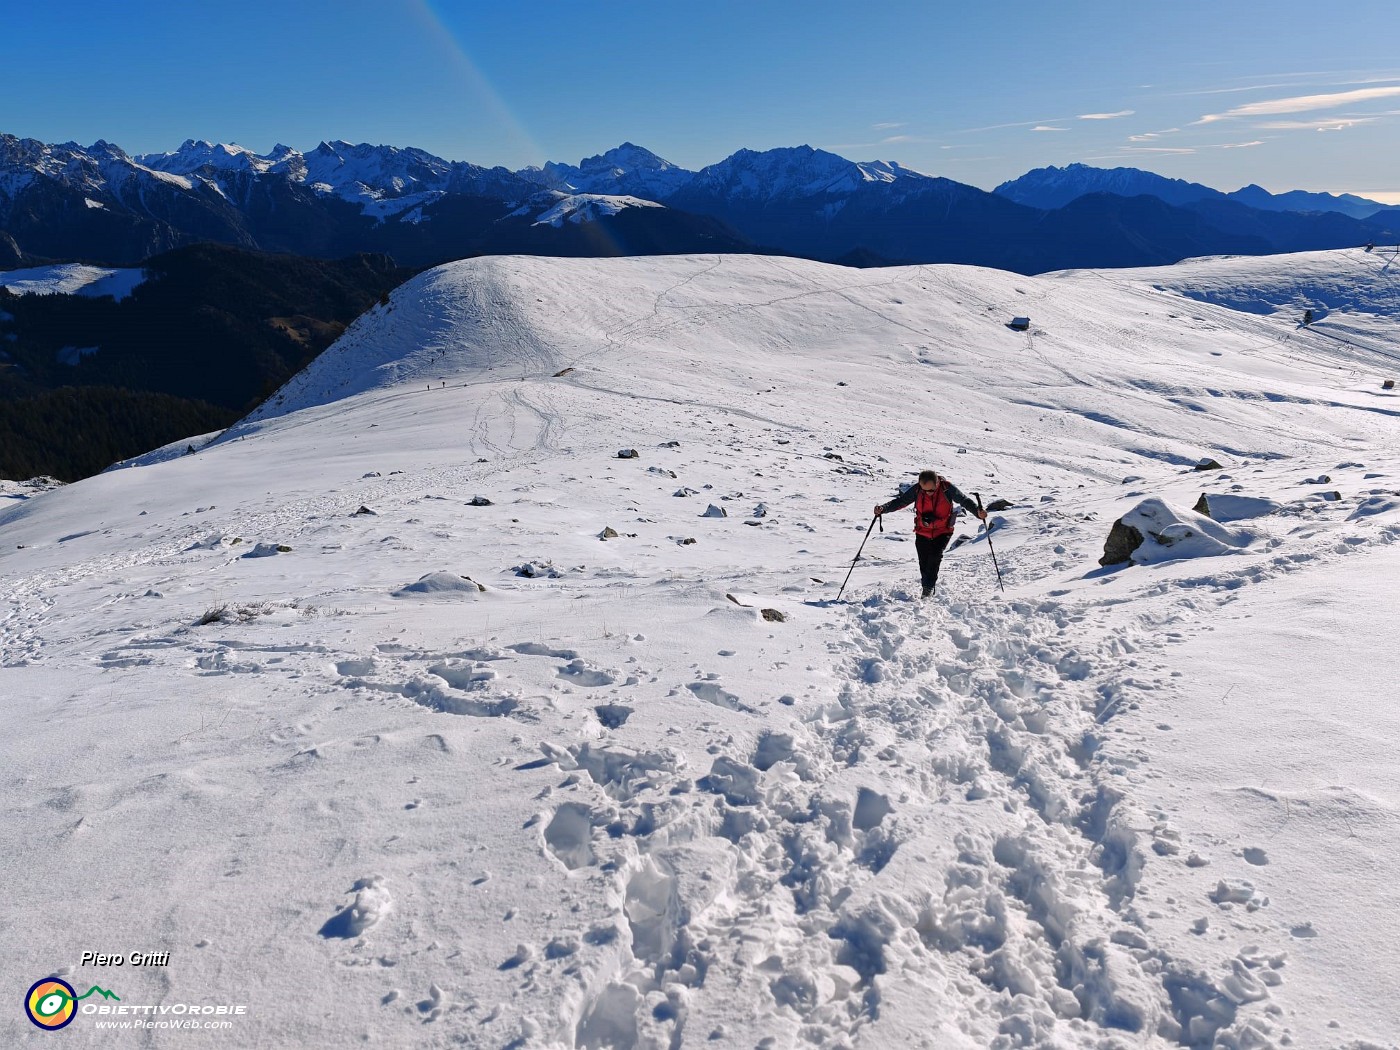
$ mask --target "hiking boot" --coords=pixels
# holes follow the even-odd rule
[[[931,596],[933,592],[934,588],[931,586],[924,586],[922,589],[922,597],[927,598]]]

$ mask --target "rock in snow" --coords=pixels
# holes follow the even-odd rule
[[[1255,537],[1248,531],[1227,529],[1206,516],[1155,498],[1143,501],[1115,522],[1099,564],[1107,566],[1129,560],[1138,565],[1153,564],[1170,560],[1205,557],[1234,553],[1250,544]]]

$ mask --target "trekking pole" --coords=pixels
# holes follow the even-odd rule
[[[845,579],[838,592],[837,601],[839,601],[846,585],[850,578],[856,563],[859,559],[865,543],[868,539],[877,522],[880,522],[880,530],[883,534],[883,526],[880,515],[875,515],[870,524]]]
[[[990,524],[984,521],[988,542],[989,549],[997,575],[1000,589],[1004,592],[1004,586],[992,543],[990,536],[991,532],[991,528]],[[982,503],[980,493],[975,492],[974,495],[980,513],[983,511]]]

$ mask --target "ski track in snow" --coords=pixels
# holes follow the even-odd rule
[[[1314,928],[1270,917],[1271,849],[1241,845],[1248,880],[1196,856],[1206,833],[1150,802],[1160,745],[1132,716],[1169,705],[1179,684],[1172,655],[1249,592],[1358,561],[1400,540],[1384,473],[1362,479],[1350,436],[1303,416],[1283,435],[1258,411],[1369,413],[1382,428],[1390,408],[1259,381],[1100,375],[1030,331],[1022,344],[1044,379],[1004,394],[1032,423],[974,458],[954,459],[983,427],[923,444],[896,436],[888,460],[937,453],[967,492],[1006,476],[1046,501],[1010,510],[994,535],[1008,594],[991,593],[984,539],[953,545],[934,601],[915,599],[905,522],[872,539],[845,606],[830,601],[860,531],[834,502],[849,494],[862,511],[899,473],[816,411],[627,377],[656,346],[821,299],[842,319],[868,316],[915,341],[892,352],[907,368],[996,369],[871,298],[930,284],[979,312],[1051,309],[1059,281],[996,276],[1012,293],[928,266],[850,282],[778,259],[785,295],[748,289],[730,259],[690,259],[609,314],[580,314],[599,344],[580,352],[505,309],[530,282],[495,271],[454,315],[464,326],[501,309],[502,366],[455,380],[440,346],[483,337],[432,331],[427,360],[361,395],[360,416],[405,429],[423,405],[438,405],[459,452],[400,474],[414,448],[362,455],[386,468],[320,477],[289,465],[290,481],[144,523],[99,505],[88,522],[39,543],[34,568],[8,573],[0,636],[4,667],[59,695],[47,670],[80,676],[69,702],[156,711],[176,765],[15,774],[6,797],[61,817],[57,841],[79,842],[154,800],[239,800],[241,830],[186,862],[189,885],[208,885],[214,915],[240,898],[220,880],[260,887],[237,907],[285,922],[297,962],[354,1006],[355,1023],[389,1044],[651,1049],[688,1046],[1207,1047],[1246,1050],[1297,1045],[1290,953]],[[1219,491],[1224,485],[1289,495],[1243,555],[1108,572],[1091,566],[1115,513],[1163,485]],[[301,415],[249,421],[224,440],[345,443],[354,435],[313,393],[364,382],[310,369],[284,390],[311,399]],[[1171,424],[1210,400],[1229,401],[1249,469],[1179,479],[1190,460]],[[159,878],[161,936],[187,937],[193,921],[183,884]],[[1094,337],[1135,359],[1158,352],[1138,327],[1111,323]],[[1097,427],[1114,431],[1139,460],[1079,451]],[[1258,340],[1257,323],[1212,307],[1211,325]],[[1170,930],[1204,929],[1229,929],[1212,956]],[[295,881],[256,849],[263,838],[294,854]],[[1168,869],[1192,896],[1165,896],[1146,876]],[[1074,400],[1109,383],[1118,399],[1094,409]],[[716,306],[695,290],[709,279],[737,298]],[[248,955],[227,960],[231,969],[286,973]],[[1281,341],[1271,366],[1311,367]],[[359,322],[368,342],[392,329],[384,315]],[[782,378],[743,374],[754,399]],[[446,565],[437,589],[402,589]],[[1134,286],[1127,297],[1156,302],[1166,293]],[[1152,477],[1125,487],[1126,462]],[[306,822],[295,839],[273,813]],[[112,682],[162,685],[113,695]],[[598,540],[601,514],[623,535]],[[223,940],[269,938],[254,925]],[[248,1045],[277,1045],[274,1025]],[[614,459],[635,443],[640,464]]]

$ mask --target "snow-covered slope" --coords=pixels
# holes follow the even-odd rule
[[[0,286],[16,294],[77,294],[91,297],[110,296],[120,302],[145,280],[145,272],[139,268],[109,268],[89,266],[81,264],[58,264],[49,266],[0,272]]]
[[[598,194],[561,195],[554,205],[543,210],[534,220],[535,225],[561,226],[565,221],[577,224],[596,221],[600,218],[614,216],[627,208],[659,208],[663,206],[651,201],[629,196],[617,196]]]
[[[245,1004],[232,1032],[184,1033],[192,1046],[771,1047],[1393,1047],[1400,797],[1396,776],[1392,585],[1400,566],[1400,396],[1380,388],[1394,360],[1332,337],[1343,308],[1312,325],[1188,298],[1224,275],[1220,259],[1160,271],[1027,277],[951,265],[862,272],[773,257],[612,259],[477,258],[427,271],[366,315],[267,405],[197,453],[119,469],[0,509],[1,644],[7,726],[0,754],[12,849],[1,864],[6,983],[22,989],[49,973],[116,991],[124,1004]],[[925,466],[1010,507],[993,513],[1001,592],[985,538],[963,521],[933,601],[918,602],[907,513],[871,533],[871,508]],[[1381,303],[1385,261],[1357,251],[1297,261],[1355,286],[1350,302]],[[1099,567],[1108,526],[1137,507],[1151,564]],[[93,949],[170,951],[168,967],[99,969],[79,960]],[[111,1044],[83,1013],[64,1036],[75,1046]],[[16,1017],[0,1019],[11,1043],[48,1039]],[[1239,260],[1240,284],[1268,285],[1266,261]],[[1208,527],[1189,510],[1204,492],[1223,520]],[[836,594],[864,538],[844,602]]]

